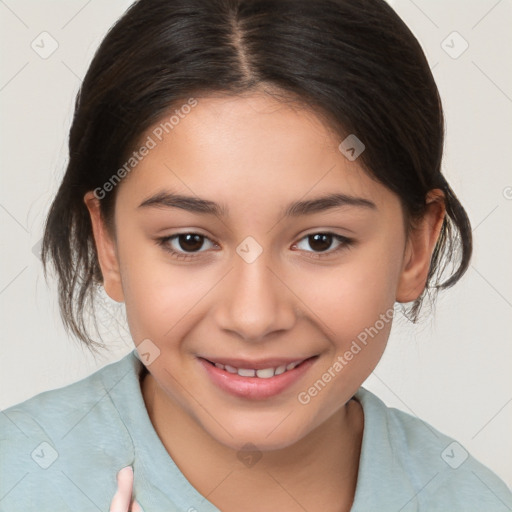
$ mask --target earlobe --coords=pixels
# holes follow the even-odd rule
[[[439,189],[434,189],[427,193],[425,214],[409,232],[404,254],[403,265],[396,293],[396,301],[405,303],[414,301],[420,296],[425,287],[430,267],[431,258],[440,234],[446,212],[443,192]]]
[[[119,262],[116,250],[116,245],[103,220],[100,213],[100,203],[99,199],[95,197],[92,191],[84,195],[84,200],[90,215],[97,254],[103,278],[103,285],[107,294],[114,300],[118,302],[124,302],[124,296],[122,286]]]

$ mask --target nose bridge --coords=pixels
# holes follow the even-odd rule
[[[227,278],[216,309],[217,323],[220,328],[234,332],[244,339],[250,341],[258,341],[274,331],[291,329],[295,321],[293,296],[275,275],[270,255],[249,237],[239,245],[233,258],[233,267]]]

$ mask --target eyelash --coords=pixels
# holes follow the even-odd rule
[[[315,235],[329,235],[341,244],[335,249],[321,252],[306,251],[304,252],[311,253],[308,257],[315,259],[320,259],[350,248],[354,244],[354,240],[338,234],[330,232],[325,232],[321,231],[319,232],[311,233],[301,238],[298,243]],[[180,236],[189,235],[196,235],[213,243],[208,237],[199,233],[190,232],[186,232],[156,239],[157,244],[163,248],[166,252],[170,253],[172,257],[184,261],[189,261],[196,258],[198,254],[206,251],[198,251],[191,253],[184,253],[173,249],[169,246],[169,242],[174,239],[178,239]]]

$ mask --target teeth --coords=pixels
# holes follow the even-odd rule
[[[256,370],[252,369],[238,369],[238,375],[245,377],[254,377],[256,374]]]
[[[267,379],[265,378],[270,378],[274,376],[274,369],[272,368],[269,368],[265,369],[258,369],[256,372],[257,377]]]
[[[243,377],[256,377],[264,379],[270,378],[274,376],[280,375],[288,371],[293,369],[299,365],[303,360],[299,360],[288,364],[289,365],[282,365],[275,368],[257,369],[236,368],[229,365],[224,365],[220,363],[214,363],[216,367],[229,373],[233,374],[237,374]]]
[[[286,365],[284,365],[277,367],[275,370],[275,375],[279,375],[285,372],[286,370]]]

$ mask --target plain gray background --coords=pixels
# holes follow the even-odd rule
[[[512,4],[510,0],[393,0],[392,4],[421,42],[433,70],[445,108],[447,134],[443,172],[466,207],[474,227],[475,251],[471,267],[461,283],[440,295],[433,315],[415,326],[400,318],[395,324],[386,354],[365,385],[388,404],[416,415],[459,441],[464,447],[512,486],[512,437],[512,343],[511,329],[512,295],[512,241],[510,236],[512,201],[512,87],[510,29],[512,25]],[[0,109],[2,118],[0,216],[1,235],[0,309],[1,313],[0,408],[4,408],[46,390],[56,388],[83,378],[109,362],[117,360],[133,348],[120,306],[105,298],[100,319],[111,351],[96,359],[66,335],[59,320],[54,282],[46,285],[37,251],[42,234],[44,219],[65,168],[67,138],[75,95],[93,54],[109,27],[132,2],[128,0],[5,0],[0,2],[0,30],[3,52],[0,68]],[[53,45],[59,45],[51,55],[40,55],[51,50]]]

